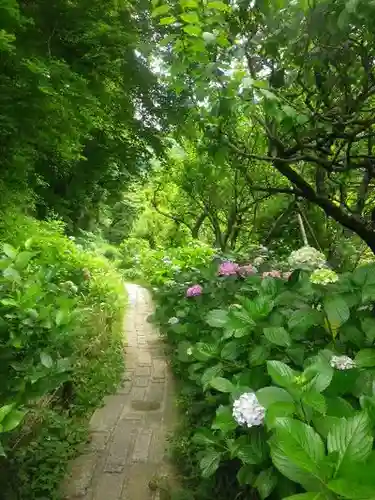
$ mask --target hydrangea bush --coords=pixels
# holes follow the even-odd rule
[[[213,263],[188,279],[175,276],[173,282],[158,288],[154,295],[159,304],[154,320],[162,327],[172,348],[172,361],[176,375],[183,383],[182,406],[188,422],[184,451],[192,476],[199,474],[207,484],[207,490],[221,498],[245,498],[305,500],[372,500],[375,496],[373,436],[375,423],[375,319],[373,309],[375,294],[375,266],[371,264],[357,268],[354,272],[338,275],[326,267],[325,257],[315,250],[305,247],[291,255],[289,262],[294,271],[285,274],[285,268],[260,270],[245,275],[237,271],[241,266]],[[186,291],[193,285],[200,285],[200,294],[191,294]]]

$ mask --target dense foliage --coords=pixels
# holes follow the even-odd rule
[[[8,213],[8,218],[2,223],[1,232],[5,240],[0,259],[1,276],[0,281],[0,327],[1,331],[0,352],[1,363],[0,372],[0,452],[2,456],[0,464],[0,482],[3,498],[57,498],[59,483],[63,477],[69,460],[77,452],[77,447],[86,437],[86,418],[101,402],[103,395],[115,388],[123,369],[122,338],[122,318],[125,300],[122,284],[111,265],[104,259],[82,250],[62,234],[62,227],[57,224],[38,223],[34,220]]]
[[[191,488],[197,488],[191,498],[218,498],[327,499],[372,499],[375,491],[372,471],[374,464],[374,394],[373,390],[375,361],[373,304],[375,285],[373,264],[362,266],[352,272],[338,275],[325,266],[324,255],[308,247],[293,253],[282,267],[270,269],[265,256],[254,258],[262,266],[260,271],[250,265],[213,262],[193,271],[178,273],[154,291],[158,305],[155,319],[162,327],[172,348],[171,352],[174,369],[181,384],[180,400],[186,422],[177,441],[177,457],[181,460]]]

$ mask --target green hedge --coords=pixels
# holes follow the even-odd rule
[[[108,261],[82,249],[64,235],[62,226],[57,223],[41,223],[13,212],[5,218],[0,228],[3,245],[0,257],[0,406],[1,471],[0,486],[5,498],[40,499],[45,498],[52,499],[59,498],[58,486],[64,475],[68,461],[76,454],[78,445],[86,438],[88,419],[93,410],[100,405],[104,395],[114,390],[119,381],[123,370],[122,331],[125,298],[123,284],[118,274]]]

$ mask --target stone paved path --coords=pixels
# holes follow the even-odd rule
[[[126,369],[121,386],[115,395],[106,397],[104,407],[95,411],[90,422],[92,438],[87,450],[73,462],[70,475],[66,479],[63,488],[65,498],[71,500],[146,500],[158,498],[158,492],[149,488],[149,481],[168,472],[169,467],[165,452],[168,434],[171,430],[175,421],[175,406],[172,382],[164,357],[161,343],[157,332],[151,324],[147,323],[147,317],[152,311],[152,303],[147,291],[136,285],[126,285],[129,301],[125,319],[126,340],[125,349],[125,363]]]

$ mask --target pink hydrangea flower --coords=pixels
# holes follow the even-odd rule
[[[263,278],[268,277],[277,278],[281,278],[282,276],[281,272],[277,270],[271,270],[273,271],[269,271],[263,272],[262,277]]]
[[[226,276],[235,275],[239,272],[240,268],[238,264],[231,262],[227,261],[220,264],[218,271],[218,275],[221,276]]]
[[[239,269],[239,273],[244,276],[246,276],[251,275],[256,273],[256,269],[250,264],[242,266]]]
[[[202,294],[203,290],[202,286],[198,284],[188,288],[186,292],[186,296],[189,297],[199,296]]]

